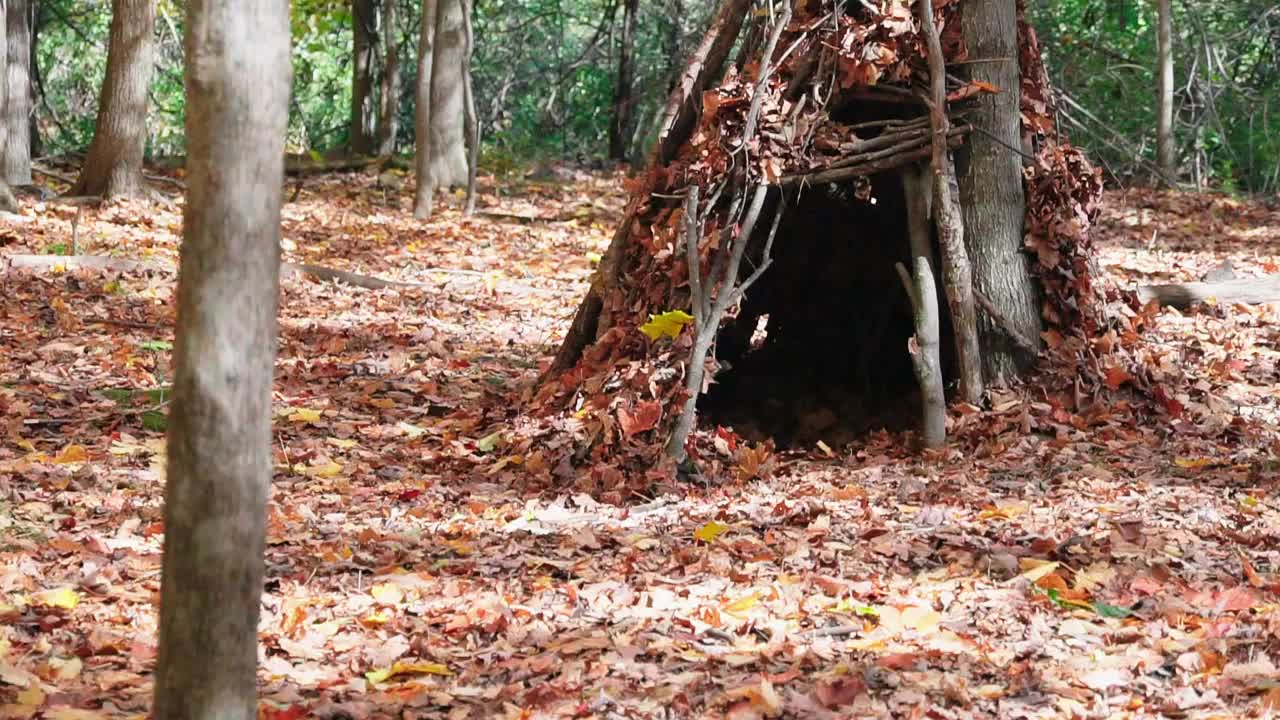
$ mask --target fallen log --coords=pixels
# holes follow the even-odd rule
[[[1194,305],[1212,299],[1222,303],[1257,304],[1280,303],[1280,274],[1255,278],[1236,279],[1213,282],[1195,282],[1140,286],[1137,290],[1138,299],[1144,303],[1155,301],[1161,305],[1184,310]]]
[[[165,261],[147,261],[91,255],[0,255],[0,273],[14,269],[26,269],[40,271],[70,271],[82,269],[116,272],[137,272],[146,271],[172,273],[177,272],[177,267]],[[339,282],[368,290],[431,288],[439,287],[440,283],[392,280],[314,264],[282,262],[280,268],[281,278],[309,276],[322,281]],[[450,275],[472,278],[476,282],[483,281],[487,273],[477,270],[446,268],[425,268],[418,271],[427,275]],[[501,281],[510,288],[536,293],[544,292],[537,288],[507,280]]]

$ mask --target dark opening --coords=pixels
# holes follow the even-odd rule
[[[773,438],[779,447],[810,447],[820,439],[834,448],[877,429],[900,430],[918,427],[919,397],[907,344],[914,331],[911,305],[894,266],[898,261],[909,267],[905,199],[899,174],[889,171],[858,182],[807,188],[789,203],[775,239],[773,265],[750,290],[737,318],[720,333],[716,357],[724,365],[699,409],[705,422],[731,427],[749,439]],[[948,381],[951,377],[952,333],[944,302],[940,301],[943,366]]]

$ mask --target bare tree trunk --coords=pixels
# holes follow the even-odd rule
[[[472,81],[472,61],[474,53],[474,37],[472,21],[471,2],[467,0],[460,0],[463,8],[465,55],[465,62],[462,70],[464,86],[464,114],[465,136],[468,153],[468,170],[464,214],[469,215],[474,214],[476,199],[476,189],[480,148],[480,131]]]
[[[900,264],[896,266],[913,308],[914,324],[914,347],[910,349],[913,368],[921,393],[921,441],[926,448],[940,448],[946,441],[946,403],[940,356],[940,331],[938,296],[933,268],[935,263],[930,228],[930,219],[933,194],[930,179],[932,172],[925,166],[910,164],[901,169],[907,209],[907,221],[912,258],[911,272]]]
[[[678,81],[680,73],[684,63],[682,43],[683,39],[682,27],[685,12],[684,0],[667,0],[667,24],[663,37],[663,51],[667,58],[666,73],[668,94],[673,91]]]
[[[418,68],[415,91],[415,191],[414,214],[417,219],[426,219],[432,214],[434,185],[431,175],[431,144],[429,139],[432,110],[430,93],[434,61],[434,43],[436,27],[437,0],[423,0],[418,53]]]
[[[400,92],[399,67],[399,59],[396,34],[396,0],[382,0],[382,28],[384,63],[380,98],[377,154],[382,157],[388,157],[394,154],[399,125],[398,113]]]
[[[1157,0],[1158,26],[1158,107],[1157,130],[1157,164],[1165,178],[1171,179],[1176,177],[1175,143],[1173,135],[1173,92],[1174,74],[1172,44],[1172,15],[1171,0]]]
[[[934,17],[932,0],[919,0],[919,14],[927,45],[930,80],[930,119],[932,130],[932,173],[935,207],[935,218],[942,258],[944,284],[953,330],[961,395],[967,403],[977,405],[984,392],[982,362],[979,344],[971,266],[964,244],[964,227],[961,213],[952,190],[955,172],[947,145],[950,123],[947,115],[945,62]]]
[[[70,193],[79,196],[88,195],[137,197],[145,190],[142,174],[143,156],[145,146],[148,91],[152,70],[152,41],[155,19],[155,0],[113,0],[107,67],[100,98],[95,131],[80,178]]]
[[[638,5],[638,0],[623,0],[623,22],[620,40],[616,82],[611,105],[611,118],[609,132],[609,159],[621,161],[626,160],[635,101],[634,94],[634,78],[635,72],[634,51]]]
[[[31,185],[30,134],[31,95],[30,90],[30,9],[29,0],[9,0],[6,13],[7,37],[7,64],[6,81],[8,93],[4,120],[8,130],[8,141],[0,151],[0,169],[6,182],[11,185]]]
[[[352,153],[359,155],[371,155],[374,151],[374,100],[373,96],[375,59],[375,46],[377,38],[377,17],[375,0],[351,0],[353,33],[353,44],[351,114],[349,132],[349,146]]]
[[[0,22],[0,148],[6,147],[8,139],[7,112],[7,83],[3,82],[7,75],[7,22]],[[19,206],[9,186],[3,173],[0,173],[0,211],[15,212],[19,211]],[[0,0],[0,19],[5,18],[7,14],[9,0]]]
[[[174,352],[174,395],[169,418],[164,550],[154,713],[156,720],[252,720],[257,717],[257,629],[262,588],[266,505],[271,475],[271,394],[277,330],[280,218],[284,142],[290,81],[289,6],[285,0],[191,0],[187,7],[186,66],[187,108],[187,199],[178,287],[178,319]]]
[[[966,118],[979,131],[971,134],[967,145],[958,155],[958,181],[967,248],[973,262],[974,288],[996,306],[1020,336],[1039,339],[1042,325],[1038,307],[1038,289],[1032,275],[1028,255],[1023,252],[1024,197],[1021,157],[1009,148],[1020,148],[1020,87],[1015,0],[967,0],[962,6],[962,33],[970,54],[966,69],[971,80],[986,82],[1000,89],[1000,93],[980,95]],[[985,376],[988,381],[1015,375],[1033,360],[985,314],[978,321]]]
[[[463,19],[463,4],[461,0],[438,0],[435,51],[431,77],[430,156],[431,177],[436,188],[465,184],[468,178],[468,169],[464,130],[465,100],[463,72],[465,63],[465,31]]]

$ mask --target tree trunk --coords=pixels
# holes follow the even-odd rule
[[[271,475],[271,396],[277,325],[281,190],[290,77],[289,8],[286,0],[191,0],[187,7],[186,70],[187,201],[178,285],[178,318],[174,351],[174,395],[169,418],[164,550],[154,713],[156,720],[252,720],[257,717],[256,674],[258,617],[262,590],[266,503]]]
[[[382,30],[384,61],[379,113],[377,155],[387,157],[394,154],[398,127],[398,112],[400,92],[399,69],[399,60],[396,34],[396,0],[382,0]]]
[[[1032,275],[1028,255],[1023,252],[1024,198],[1021,158],[1008,148],[1020,148],[1020,88],[1015,0],[968,0],[963,4],[962,31],[970,56],[966,67],[969,79],[988,83],[1000,89],[1000,93],[979,95],[967,118],[976,130],[956,160],[967,251],[973,262],[974,287],[997,307],[1020,336],[1038,339],[1041,331],[1037,286]],[[1031,361],[991,318],[983,315],[978,321],[985,378],[990,381],[1015,375]]]
[[[609,158],[613,160],[626,161],[634,106],[634,77],[635,73],[634,52],[638,0],[623,0],[623,20],[619,51],[616,82],[611,105],[611,118],[609,132]]]
[[[155,0],[113,0],[107,67],[100,98],[94,136],[80,177],[70,194],[79,196],[88,195],[136,197],[144,191],[142,171],[146,132],[148,90],[152,69],[152,40],[155,18]]]
[[[351,113],[349,132],[349,148],[354,155],[371,155],[374,151],[374,100],[373,96],[377,23],[375,0],[352,0],[353,47]]]
[[[9,0],[5,16],[7,28],[7,99],[4,119],[8,132],[7,141],[0,151],[0,171],[9,185],[31,185],[30,134],[31,95],[30,90],[30,9],[29,0]]]
[[[7,22],[0,22],[0,148],[7,147],[8,133],[5,113],[7,109],[7,84],[2,81],[7,77]],[[19,206],[8,184],[4,175],[0,172],[0,211],[15,212],[19,211]],[[6,17],[9,0],[0,0],[0,18]]]
[[[432,107],[430,95],[434,61],[434,45],[437,9],[437,0],[423,0],[418,53],[418,68],[415,91],[415,191],[414,214],[417,219],[427,219],[432,213],[434,184],[431,175],[431,144],[429,139]]]
[[[434,187],[446,187],[465,184],[468,178],[468,170],[464,128],[465,103],[464,74],[466,63],[466,50],[463,5],[460,0],[439,0],[430,93],[430,170]]]
[[[900,264],[896,265],[913,308],[915,348],[911,348],[911,362],[921,393],[921,441],[925,448],[938,448],[946,443],[946,402],[940,355],[940,328],[938,296],[933,268],[935,264],[930,219],[934,197],[932,182],[933,171],[930,167],[911,164],[902,168],[901,172],[907,211],[908,234],[912,257],[911,272]]]
[[[667,11],[667,24],[663,36],[663,51],[667,58],[666,72],[668,94],[673,91],[679,79],[680,72],[683,67],[684,62],[682,45],[683,37],[684,0],[668,0]]]
[[[1172,15],[1171,0],[1157,0],[1158,26],[1157,48],[1158,56],[1158,71],[1157,165],[1168,182],[1176,177],[1175,143],[1173,135],[1173,89],[1174,75],[1172,45]]]

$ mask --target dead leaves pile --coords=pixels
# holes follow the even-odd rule
[[[560,490],[631,469],[571,459],[603,414],[632,439],[653,432],[657,407],[642,402],[549,419],[521,414],[520,402],[568,321],[610,222],[463,220],[451,209],[427,225],[408,220],[406,197],[385,194],[368,177],[323,178],[285,213],[292,258],[438,283],[433,289],[372,292],[310,282],[288,283],[284,293],[260,674],[263,718],[796,717],[1238,716],[1280,708],[1275,665],[1280,656],[1280,518],[1273,437],[1243,431],[1232,418],[1275,407],[1277,320],[1269,310],[1216,307],[1150,314],[1148,333],[1209,384],[1177,389],[1190,417],[1219,418],[1220,424],[1135,423],[1120,407],[1056,405],[1033,392],[996,393],[991,411],[956,414],[959,445],[939,457],[911,459],[900,437],[880,435],[822,462],[743,446],[728,429],[706,433],[707,455],[740,470],[734,483],[622,503]],[[162,533],[161,506],[172,277],[76,273],[3,276],[0,305],[0,716],[77,719],[145,717],[149,701]],[[1178,198],[1121,196],[1102,216],[1104,261],[1115,270],[1158,267],[1142,241],[1154,227],[1193,225],[1221,210],[1170,213]],[[89,252],[168,255],[176,251],[175,216],[121,203],[80,219]],[[585,202],[619,207],[606,178],[573,184],[504,185],[498,212],[566,217]],[[0,232],[3,252],[38,251],[70,230],[63,212],[46,205]],[[1216,264],[1210,248],[1160,260],[1179,278]],[[1274,262],[1265,245],[1233,248],[1245,273]],[[131,216],[138,231],[113,231]]]

